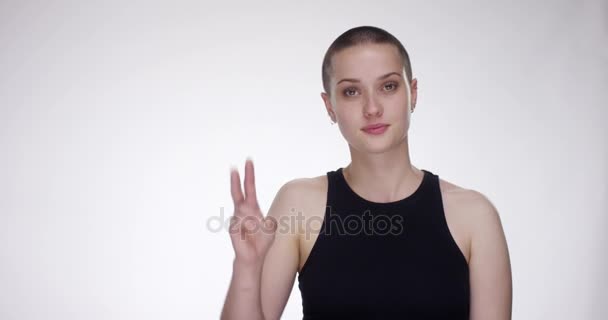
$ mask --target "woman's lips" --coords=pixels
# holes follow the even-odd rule
[[[384,133],[388,127],[388,125],[381,125],[377,126],[371,126],[361,129],[368,134],[377,135]]]

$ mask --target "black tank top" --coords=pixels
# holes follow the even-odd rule
[[[431,172],[423,169],[424,176],[421,183],[413,194],[398,201],[386,203],[371,202],[358,195],[349,187],[340,168],[334,171],[327,172],[328,186],[326,211],[319,234],[308,258],[298,275],[298,285],[301,292],[304,320],[333,319],[468,319],[470,300],[468,263],[450,233],[445,217],[439,185],[439,177]]]

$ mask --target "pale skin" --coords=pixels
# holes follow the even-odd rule
[[[321,93],[328,116],[336,123],[349,145],[351,162],[344,170],[345,178],[353,190],[366,199],[377,202],[389,202],[404,198],[414,192],[422,178],[422,171],[411,164],[407,134],[412,113],[416,105],[418,84],[416,79],[408,81],[395,48],[385,44],[366,44],[341,50],[334,56],[330,93]],[[299,229],[277,228],[276,223],[266,225],[265,232],[246,233],[246,225],[235,224],[230,235],[235,252],[232,279],[221,315],[221,319],[280,319],[295,282],[295,277],[306,261],[315,242],[326,205],[327,179],[324,174],[315,177],[294,179],[284,184],[277,193],[266,216],[266,220],[275,221],[296,217],[298,213],[306,220],[317,221]],[[499,214],[493,204],[481,192],[463,188],[440,178],[440,186],[448,228],[469,266],[471,295],[470,319],[511,319],[512,301],[512,279],[508,247]],[[245,164],[244,195],[237,169],[231,169],[231,192],[235,208],[234,216],[264,222],[264,217],[257,202],[253,163],[249,158]],[[361,130],[364,126],[380,122],[390,125],[382,136],[370,136]]]

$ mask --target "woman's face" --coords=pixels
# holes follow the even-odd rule
[[[415,105],[417,84],[415,79],[409,85],[396,47],[389,44],[364,44],[345,49],[333,55],[332,64],[333,70],[330,82],[331,96],[321,93],[327,110],[333,121],[337,122],[342,134],[352,147],[364,153],[378,153],[394,147],[402,143],[407,136],[410,120],[410,108]],[[365,131],[364,127],[380,123],[388,125],[382,134],[372,134]]]

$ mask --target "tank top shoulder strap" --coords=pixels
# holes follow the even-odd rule
[[[439,184],[439,176],[431,171],[426,169],[421,169],[424,173],[425,176],[419,190],[421,194],[419,202],[419,207],[424,208],[424,214],[420,217],[436,226],[441,226],[445,221],[440,185]]]
[[[344,180],[342,173],[342,168],[338,168],[338,169],[327,172],[328,185],[327,200],[327,206],[331,206],[344,199],[349,196],[348,192],[348,186]]]

